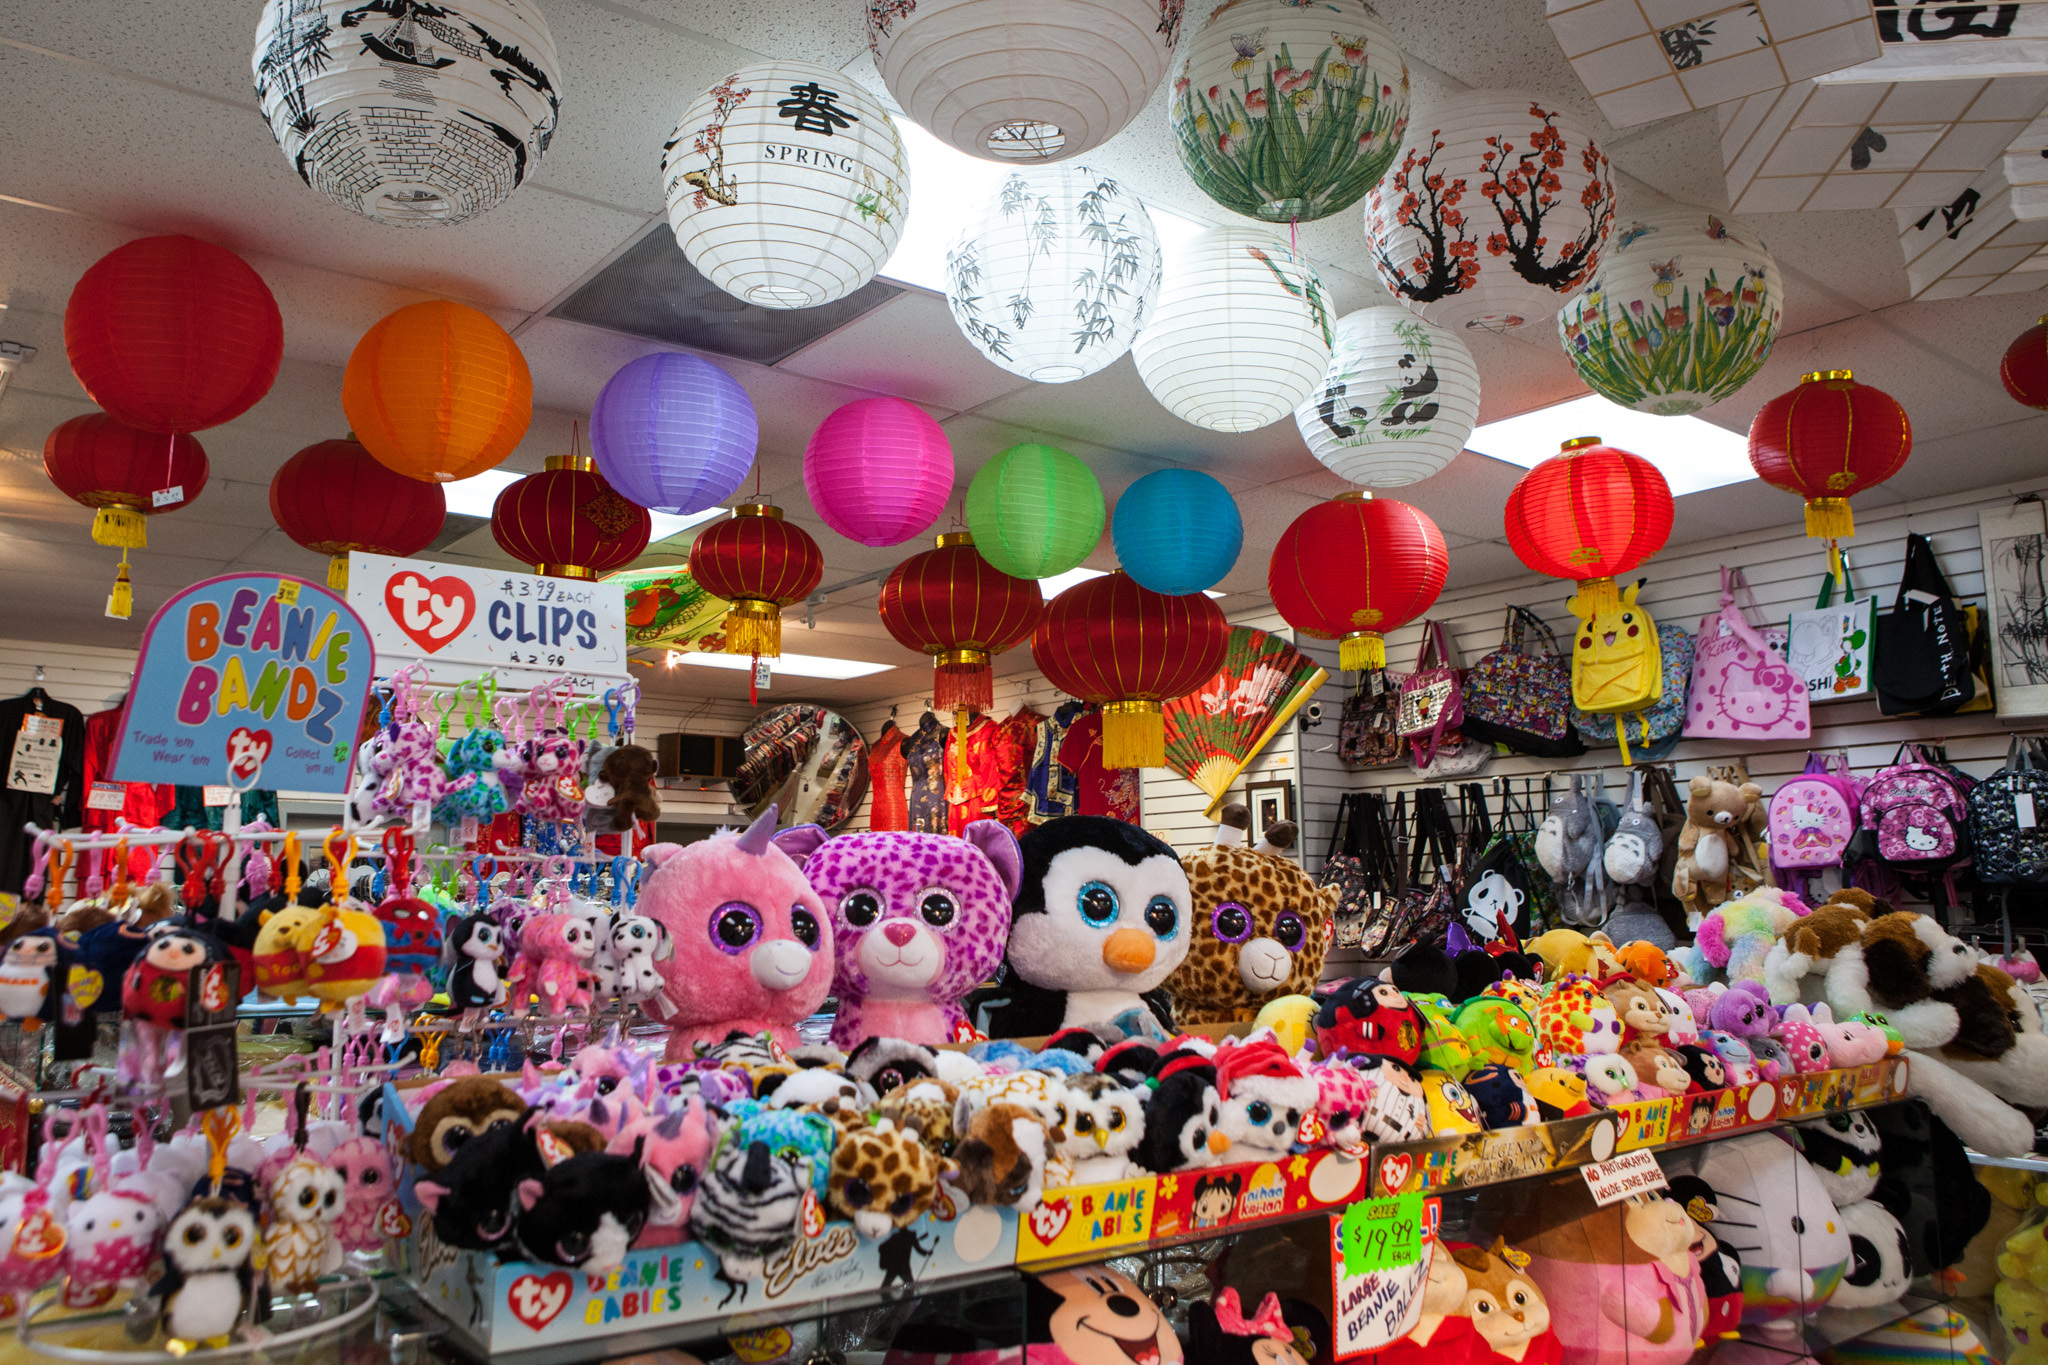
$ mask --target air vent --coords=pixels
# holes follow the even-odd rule
[[[773,310],[745,303],[712,285],[689,263],[664,221],[656,220],[636,243],[554,310],[553,316],[656,341],[765,364],[775,364],[904,292],[898,287],[875,280],[844,299],[811,309]]]

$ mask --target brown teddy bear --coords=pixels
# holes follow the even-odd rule
[[[1764,961],[1764,978],[1773,1004],[1820,1003],[1823,997],[1822,979],[1840,948],[1860,941],[1866,926],[1874,919],[1893,912],[1889,903],[1859,888],[1844,888],[1788,929],[1781,940],[1771,947]]]
[[[1756,884],[1748,875],[1759,863],[1748,830],[1752,808],[1763,799],[1761,788],[1755,783],[1736,784],[1696,775],[1689,783],[1685,822],[1679,838],[1679,857],[1673,873],[1672,892],[1686,908],[1692,927],[1710,910],[1742,893],[1736,889],[1738,880]]]

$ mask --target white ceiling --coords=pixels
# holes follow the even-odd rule
[[[62,309],[76,278],[100,255],[136,235],[188,231],[240,251],[269,281],[286,319],[286,361],[276,389],[247,415],[202,435],[214,477],[196,505],[151,523],[151,547],[135,555],[137,616],[124,624],[100,615],[115,556],[87,539],[90,514],[53,490],[34,458],[0,459],[0,569],[29,590],[0,594],[0,636],[129,645],[168,593],[201,577],[247,569],[317,572],[319,562],[275,530],[266,507],[270,473],[301,446],[342,433],[340,372],[357,337],[387,311],[428,296],[482,307],[516,335],[535,374],[536,421],[507,468],[534,470],[566,444],[609,374],[652,344],[544,315],[660,222],[660,148],[686,104],[730,69],[761,56],[793,56],[844,69],[879,91],[856,0],[541,0],[561,55],[561,129],[536,177],[500,208],[460,228],[401,232],[358,219],[304,188],[277,150],[251,95],[248,57],[259,7],[251,0],[0,0],[0,337],[41,348],[0,400],[0,448],[37,453],[53,425],[90,407],[63,360]],[[772,368],[721,359],[749,390],[762,420],[762,486],[820,541],[830,590],[813,635],[796,626],[790,648],[915,665],[878,627],[874,576],[922,545],[872,550],[833,535],[811,514],[801,488],[800,455],[812,428],[840,403],[875,392],[922,403],[949,431],[963,483],[986,458],[1021,439],[1051,439],[1091,463],[1111,497],[1150,469],[1177,462],[1211,471],[1240,499],[1247,551],[1221,587],[1226,610],[1250,608],[1263,596],[1265,550],[1294,515],[1344,486],[1311,459],[1290,421],[1237,437],[1199,430],[1166,413],[1143,388],[1128,358],[1078,384],[1030,385],[985,362],[958,333],[941,298],[913,289]],[[1996,380],[2000,352],[2042,309],[2031,294],[1911,303],[1891,212],[1872,210],[1756,217],[1788,280],[1785,330],[1764,373],[1707,419],[1742,431],[1759,405],[1812,368],[1851,368],[1907,406],[1918,442],[1906,470],[1868,497],[1877,504],[2048,472],[2048,417],[2014,405]],[[1573,75],[1544,20],[1541,0],[1376,0],[1410,58],[1418,111],[1472,87],[1524,87],[1574,108],[1595,130],[1632,196],[1660,192],[1726,209],[1715,114],[1710,109],[1614,134]],[[1470,453],[1404,495],[1438,520],[1451,546],[1454,585],[1506,578],[1521,571],[1501,538],[1500,507],[1520,470]],[[1519,340],[1474,334],[1486,422],[1584,392],[1551,336]],[[1129,130],[1088,157],[1152,202],[1204,223],[1228,220],[1179,171],[1160,95]],[[1796,499],[1752,482],[1680,498],[1674,544],[1801,518]],[[1354,210],[1299,230],[1342,312],[1380,300]],[[701,696],[744,695],[740,674],[684,668],[652,679],[655,689]],[[915,690],[922,677],[895,672],[805,690],[840,702]],[[483,529],[437,553],[447,559],[508,565]],[[1091,564],[1113,566],[1107,536]]]

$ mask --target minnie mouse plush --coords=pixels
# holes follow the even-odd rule
[[[1217,1292],[1213,1306],[1198,1301],[1189,1305],[1189,1358],[1204,1365],[1307,1365],[1316,1350],[1309,1332],[1288,1326],[1278,1296],[1268,1293],[1255,1314],[1245,1315],[1236,1290],[1227,1287]]]

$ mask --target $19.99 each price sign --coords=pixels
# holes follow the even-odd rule
[[[1413,1193],[1360,1201],[1331,1218],[1335,1358],[1343,1360],[1382,1350],[1414,1329],[1420,1318],[1430,1244],[1435,1240],[1440,1216],[1439,1200]]]

